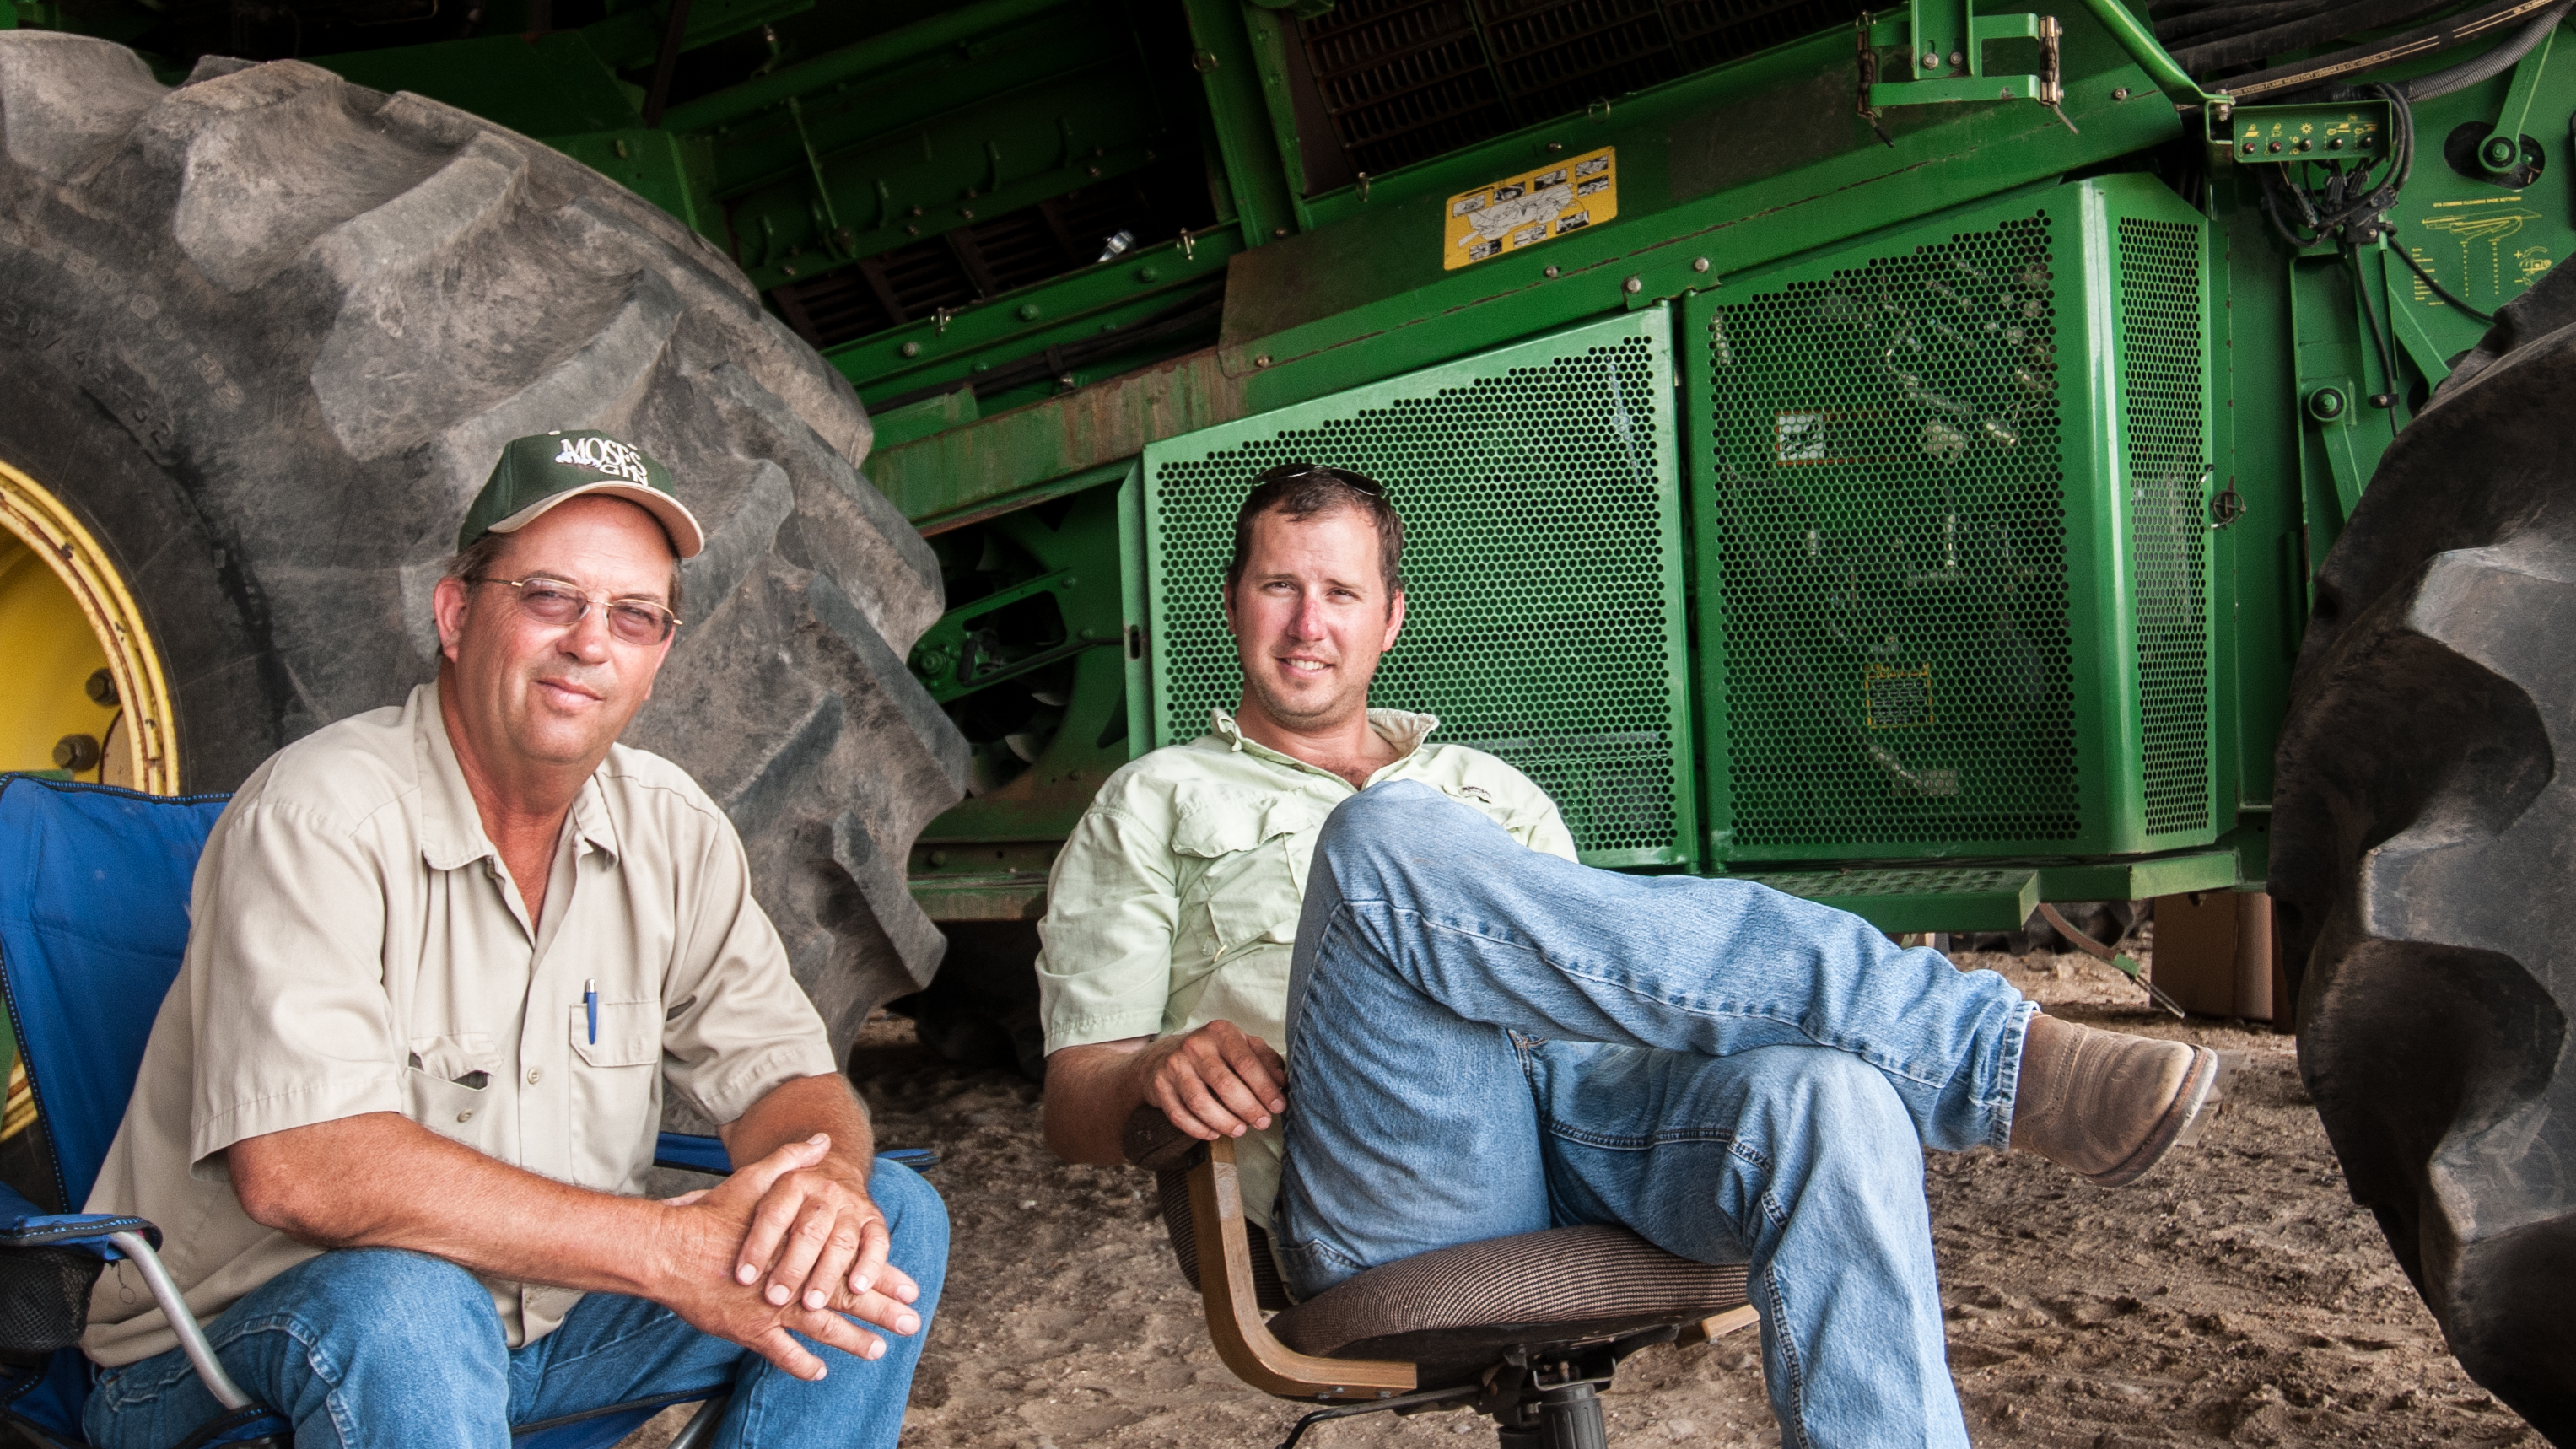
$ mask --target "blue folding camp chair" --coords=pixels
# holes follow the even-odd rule
[[[187,937],[189,892],[197,859],[226,796],[156,797],[118,789],[0,772],[0,986],[50,1154],[53,1196],[68,1209],[84,1202],[123,1116],[159,1004],[177,975]],[[75,1345],[85,1326],[91,1288],[107,1260],[134,1259],[210,1393],[228,1410],[180,1446],[286,1440],[290,1427],[231,1382],[156,1254],[161,1231],[141,1218],[47,1211],[4,1182],[0,1185],[0,1411],[14,1427],[65,1449],[82,1444],[81,1410],[91,1385],[91,1366]],[[681,1392],[515,1427],[515,1449],[594,1449],[613,1444],[660,1410],[700,1395]],[[721,1143],[711,1138],[662,1133],[657,1164],[721,1175],[731,1169]],[[699,1410],[672,1445],[695,1449],[712,1437],[724,1401],[720,1395]],[[882,1154],[915,1169],[935,1164],[936,1156],[916,1148]]]

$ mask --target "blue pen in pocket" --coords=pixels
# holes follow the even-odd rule
[[[597,1041],[598,1023],[598,998],[595,986],[595,979],[585,981],[584,1004],[586,1014],[589,1044],[595,1045]]]

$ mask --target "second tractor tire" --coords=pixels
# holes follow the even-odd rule
[[[2371,1210],[2467,1372],[2557,1444],[2576,1438],[2576,1098],[2568,1025],[2576,994],[2576,524],[2576,271],[2560,270],[2508,307],[2493,334],[2389,448],[2347,527],[2321,566],[2278,755],[2270,890],[2281,903],[2285,961],[2297,979],[2300,1067],[2356,1199]]]

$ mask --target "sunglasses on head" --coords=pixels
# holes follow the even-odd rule
[[[1293,463],[1272,468],[1261,474],[1258,481],[1264,483],[1301,481],[1318,478],[1328,478],[1361,492],[1383,498],[1384,490],[1378,482],[1361,474],[1328,465],[1301,463]]]

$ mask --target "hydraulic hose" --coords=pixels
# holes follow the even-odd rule
[[[2198,75],[2323,43],[2341,37],[2411,21],[2452,4],[2455,0],[2361,0],[2310,18],[2298,20],[2175,51],[2174,59],[2187,72]]]
[[[2273,97],[2333,82],[2346,81],[2396,62],[2482,38],[2499,28],[2564,5],[2566,0],[2490,0],[2426,25],[2329,54],[2288,62],[2268,69],[2213,82],[2239,103]]]
[[[2576,0],[2564,0],[2539,14],[2507,41],[2478,56],[2446,68],[2390,84],[2409,102],[2433,99],[2478,84],[2511,68],[2550,35],[2576,5]],[[2359,93],[2348,87],[2335,87],[2328,95],[2333,100],[2355,99]]]
[[[2170,48],[2190,43],[2205,44],[2293,21],[2305,19],[2331,11],[2341,0],[2277,0],[2273,3],[2216,6],[2157,21],[2154,29],[2159,39]]]

